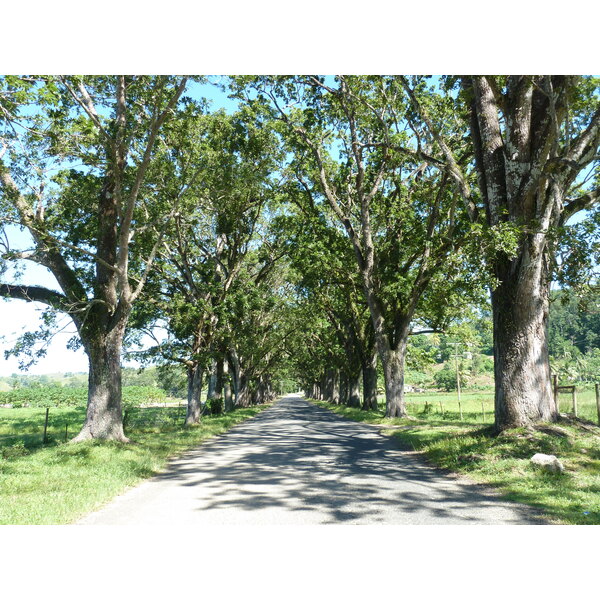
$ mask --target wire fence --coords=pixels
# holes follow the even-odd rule
[[[38,408],[8,408],[0,409],[0,448],[10,447],[16,445],[28,448],[65,443],[77,434],[85,419],[85,406],[67,408],[60,407]],[[186,403],[163,403],[151,406],[127,406],[123,413],[124,431],[148,431],[170,427],[178,427],[184,425],[186,414]]]

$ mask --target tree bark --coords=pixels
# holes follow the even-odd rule
[[[224,408],[225,412],[230,412],[234,410],[234,401],[231,382],[229,376],[229,364],[226,358],[223,362],[223,386]]]
[[[373,351],[366,361],[363,367],[363,410],[376,410],[378,405],[377,404],[377,355],[376,351]]]
[[[361,370],[359,370],[349,376],[348,381],[348,400],[347,402],[348,406],[357,408],[360,407],[361,401],[360,387],[361,379]]]
[[[237,400],[237,404],[239,407],[246,408],[250,406],[251,400],[248,377],[240,368],[238,371],[238,381]]]
[[[196,364],[187,366],[187,411],[185,423],[187,426],[196,424],[200,421],[201,409],[201,396],[203,372],[198,364]]]
[[[129,442],[123,430],[121,395],[122,386],[120,358],[125,322],[116,327],[106,336],[97,335],[91,342],[85,344],[89,362],[88,389],[88,398],[86,418],[81,431],[71,442],[77,442],[92,439],[108,439],[123,442]]]
[[[386,417],[403,417],[407,416],[404,398],[404,379],[406,340],[400,343],[398,348],[394,350],[389,349],[380,354],[384,373],[386,397]]]
[[[547,340],[550,284],[543,251],[532,257],[528,249],[523,249],[520,259],[504,262],[499,286],[491,293],[494,325],[495,426],[498,431],[513,427],[527,426],[536,422],[554,420],[557,415],[553,396]],[[516,275],[515,268],[519,271]]]

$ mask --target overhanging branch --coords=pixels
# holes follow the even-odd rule
[[[39,302],[60,310],[68,313],[70,304],[66,296],[60,293],[41,286],[29,286],[9,284],[0,284],[0,296],[7,298],[18,299],[30,302]]]

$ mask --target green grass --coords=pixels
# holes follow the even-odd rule
[[[460,416],[456,391],[449,393],[416,393],[406,394],[407,409],[410,415],[417,415],[422,412],[426,402],[431,407],[431,412],[441,417],[443,409],[444,418],[448,420],[460,420]],[[461,393],[461,404],[464,420],[468,422],[476,422],[480,424],[494,424],[494,398],[493,391],[483,391],[479,392]],[[598,418],[594,388],[586,388],[578,387],[577,394],[578,417],[598,423]],[[572,398],[571,393],[559,393],[559,405],[561,413],[572,414]],[[384,398],[380,396],[379,401],[381,405],[385,404]]]
[[[494,487],[509,499],[538,508],[550,522],[566,524],[600,524],[600,428],[574,422],[564,422],[531,430],[519,429],[495,436],[492,430],[493,417],[491,413],[484,419],[474,411],[463,408],[463,421],[458,418],[457,411],[446,411],[446,394],[428,396],[428,405],[434,399],[441,398],[445,411],[444,416],[438,411],[424,412],[425,398],[409,402],[409,419],[385,419],[383,410],[368,412],[344,406],[335,406],[325,402],[311,401],[353,420],[387,426],[382,432],[397,439],[400,444],[423,453],[431,463],[451,471],[464,474],[477,481]],[[537,452],[556,455],[565,467],[565,474],[551,474],[533,467],[528,459]]]
[[[0,409],[0,524],[62,524],[71,523],[89,512],[98,508],[126,489],[157,473],[165,466],[167,459],[199,444],[204,441],[261,412],[268,404],[233,411],[224,415],[204,417],[200,426],[186,428],[172,418],[174,409],[168,408],[139,409],[143,414],[132,416],[130,427],[125,431],[133,443],[124,445],[118,443],[93,441],[76,444],[64,444],[64,424],[68,423],[71,437],[76,434],[83,421],[83,409],[51,409],[50,413],[49,444],[42,445],[41,440],[45,411],[38,409]]]

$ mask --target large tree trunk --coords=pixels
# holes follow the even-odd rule
[[[347,402],[348,406],[357,408],[360,407],[361,401],[360,394],[361,370],[359,370],[352,374],[351,374],[348,380],[348,400]]]
[[[373,327],[373,333],[378,355],[383,368],[385,384],[386,408],[385,417],[390,418],[407,416],[404,398],[404,375],[406,351],[412,313],[404,315],[400,324],[395,327],[395,345],[391,344],[380,303],[373,290],[373,286],[370,276],[363,271],[364,288],[368,303]]]
[[[551,421],[557,417],[553,395],[547,341],[549,302],[549,285],[543,252],[531,253],[526,246],[515,261],[507,261],[496,271],[501,273],[501,283],[492,293],[494,331],[495,385],[495,426],[498,431],[513,427],[526,426],[536,422]]]
[[[495,424],[497,431],[556,419],[547,346],[548,297],[556,240],[561,230],[555,227],[579,211],[592,206],[598,200],[587,194],[568,200],[567,194],[581,172],[588,168],[597,155],[600,141],[600,110],[595,111],[587,127],[568,120],[569,104],[577,78],[570,76],[526,76],[512,75],[507,77],[505,93],[498,93],[498,81],[486,76],[464,78],[462,86],[470,100],[471,123],[470,127],[480,191],[485,205],[488,225],[495,227],[504,221],[519,227],[524,233],[515,258],[510,260],[500,253],[490,261],[500,285],[492,292],[494,327],[495,379]],[[574,137],[564,144],[564,135]]]
[[[116,440],[122,442],[129,442],[123,431],[122,404],[122,387],[120,359],[124,326],[124,322],[121,327],[116,327],[107,335],[99,335],[92,341],[85,344],[89,362],[88,391],[88,398],[86,419],[80,432],[72,441],[77,442],[92,439]]]
[[[376,351],[373,351],[363,367],[363,410],[377,410],[377,355]]]
[[[199,423],[201,412],[201,399],[202,381],[203,375],[202,370],[198,364],[187,366],[187,411],[185,425],[193,425]]]
[[[404,398],[404,373],[405,363],[406,341],[400,343],[398,348],[394,350],[388,350],[380,355],[384,373],[386,401],[386,417],[403,417],[407,416],[406,408]]]
[[[247,374],[240,369],[238,371],[238,383],[237,404],[239,407],[246,408],[250,406],[251,400],[251,395],[249,385],[249,380]]]

